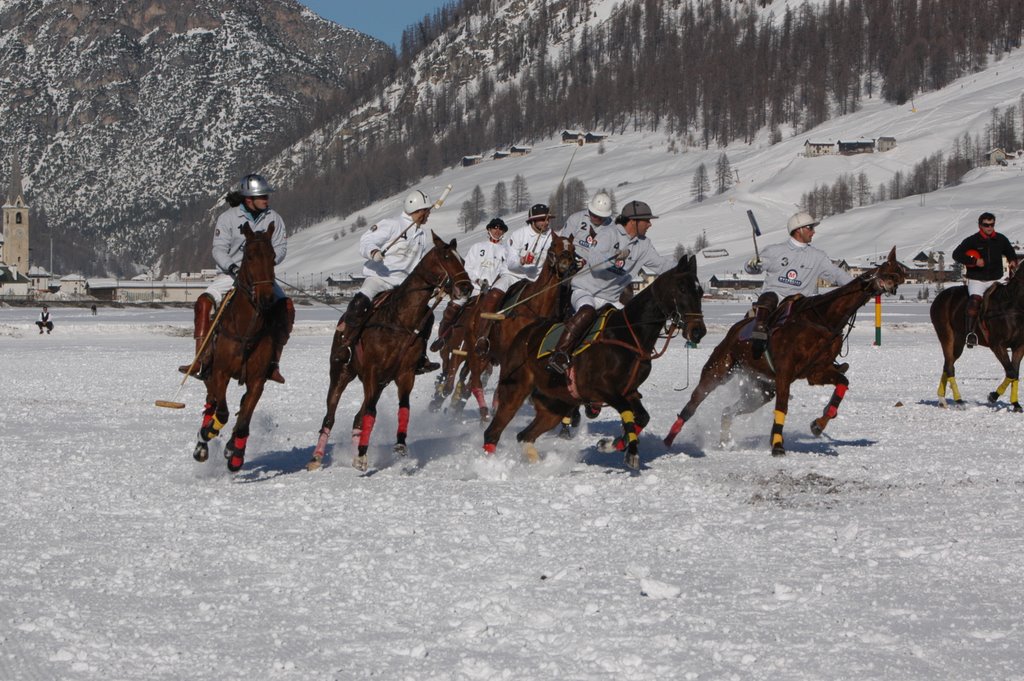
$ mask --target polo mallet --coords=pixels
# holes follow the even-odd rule
[[[579,148],[583,146],[583,139],[578,139],[577,143],[574,147],[574,149],[566,168],[560,181],[558,186],[561,186],[564,182],[568,172],[571,166],[576,153]]]
[[[186,381],[191,377],[191,373],[196,363],[201,356],[213,334],[221,316],[229,301],[234,294],[236,289],[232,288],[225,297],[220,306],[202,343],[196,352],[187,372],[179,385],[177,390],[174,395],[172,400],[155,400],[155,406],[173,409],[182,409],[186,407],[185,403],[176,401],[179,394]]]
[[[430,211],[441,207],[452,190],[452,185],[448,184],[440,197],[434,202],[430,208]],[[403,238],[408,230],[413,227],[416,223],[414,222],[404,229],[392,242],[388,244],[380,251],[382,256],[386,255],[387,251],[393,247],[397,242]]]
[[[748,209],[746,212],[752,228],[752,236],[755,252],[755,262],[758,263],[758,268],[760,268],[760,262],[759,251],[756,238],[761,235],[758,224],[752,210]]]
[[[493,313],[480,313],[479,318],[495,321],[500,321],[506,319],[506,313],[518,306],[540,295],[554,287],[559,286],[579,275],[591,271],[595,266],[604,264],[614,261],[617,254],[614,254],[604,261],[592,264],[568,277],[552,284],[526,298],[519,300],[513,304],[503,309]]]

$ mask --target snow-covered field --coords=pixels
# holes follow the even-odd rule
[[[199,465],[190,458],[203,397],[200,384],[189,381],[179,395],[189,406],[183,411],[159,410],[152,401],[173,396],[191,348],[188,310],[54,310],[55,334],[38,336],[30,309],[0,309],[0,354],[4,359],[4,401],[0,421],[0,679],[816,679],[1022,679],[1024,582],[1022,416],[983,403],[1002,375],[987,349],[967,351],[958,368],[966,410],[940,410],[934,394],[942,361],[923,304],[888,304],[881,348],[872,346],[871,308],[863,309],[849,346],[851,388],[838,417],[819,440],[808,431],[831,391],[798,385],[786,425],[788,457],[769,457],[770,407],[736,421],[734,450],[719,448],[716,420],[727,391],[706,403],[669,452],[660,443],[710,351],[744,305],[707,304],[710,334],[697,350],[674,344],[642,391],[654,422],[640,442],[644,468],[636,477],[595,447],[598,438],[618,432],[618,418],[605,412],[572,441],[543,438],[541,465],[523,464],[510,428],[492,460],[481,456],[481,427],[425,411],[431,381],[420,379],[414,392],[409,459],[397,460],[389,451],[396,420],[393,388],[385,395],[371,452],[371,475],[354,472],[346,428],[360,397],[355,386],[342,399],[331,467],[305,472],[323,410],[333,309],[303,306],[282,366],[288,384],[269,386],[258,409],[245,466],[236,476],[227,472],[218,442],[209,462]]]

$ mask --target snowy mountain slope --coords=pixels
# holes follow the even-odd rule
[[[993,108],[1014,105],[1024,88],[1024,51],[1017,50],[989,67],[915,100],[916,111],[875,100],[866,101],[863,109],[771,146],[763,138],[750,145],[735,144],[723,149],[689,149],[679,155],[667,152],[668,137],[657,133],[633,133],[609,137],[602,155],[596,144],[578,148],[568,174],[580,178],[592,193],[603,187],[613,190],[619,205],[633,198],[648,201],[660,217],[649,234],[662,252],[670,252],[678,243],[689,247],[703,230],[714,248],[725,248],[730,255],[701,263],[701,277],[706,280],[713,274],[738,270],[754,252],[746,210],[753,210],[763,230],[762,244],[785,238],[784,222],[797,208],[801,195],[822,182],[830,184],[840,174],[866,172],[873,186],[889,180],[896,171],[908,172],[917,163],[938,151],[951,151],[954,140],[966,133],[980,134]],[[1024,211],[1019,202],[1024,166],[1019,164],[979,169],[971,173],[963,184],[930,194],[865,206],[825,220],[814,242],[836,258],[855,260],[884,255],[893,244],[906,261],[921,250],[949,250],[974,228],[977,214],[989,209],[998,215],[1000,229],[1013,239],[1024,239]],[[444,208],[434,212],[428,225],[442,236],[468,243],[484,238],[481,227],[467,235],[457,226],[458,208],[478,184],[488,199],[495,184],[521,174],[527,179],[532,201],[546,201],[565,171],[575,147],[552,140],[537,144],[526,157],[487,160],[475,166],[451,168],[419,185],[434,197],[449,183],[455,187]],[[359,272],[362,262],[357,249],[358,234],[339,235],[342,228],[349,229],[356,216],[330,220],[290,237],[289,257],[282,268],[297,278],[324,273]],[[897,148],[885,153],[807,158],[802,155],[805,140],[875,137],[884,135],[896,137]],[[713,173],[717,157],[724,151],[741,182],[727,193],[696,203],[690,193],[692,174],[701,162]],[[370,223],[400,211],[401,194],[359,211]],[[522,224],[525,214],[506,216],[510,225]]]
[[[247,166],[278,149],[311,126],[318,109],[351,96],[349,80],[389,53],[384,43],[321,19],[293,0],[161,2],[157,0],[98,0],[91,2],[11,0],[0,7],[0,94],[6,105],[0,113],[0,135],[6,151],[0,163],[6,178],[13,152],[17,152],[34,211],[45,211],[51,224],[108,239],[111,252],[151,261],[157,236],[178,225],[181,209],[198,198],[217,194]]]

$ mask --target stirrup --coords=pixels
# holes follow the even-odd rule
[[[978,343],[978,337],[976,333],[972,331],[967,334],[965,338],[965,344],[967,348],[974,348]]]
[[[416,367],[416,375],[426,374],[440,369],[440,364],[429,360],[424,356]]]
[[[440,352],[445,345],[445,338],[439,336],[439,337],[434,340],[429,347],[430,351],[435,353]]]
[[[570,359],[567,353],[560,351],[553,353],[547,365],[547,369],[563,375],[569,370]]]
[[[178,367],[178,371],[183,374],[187,374],[204,381],[207,376],[207,368],[203,363],[199,362],[198,363],[182,365]]]

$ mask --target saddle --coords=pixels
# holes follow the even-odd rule
[[[600,311],[594,322],[583,336],[580,342],[572,352],[573,356],[579,355],[590,347],[601,335],[607,323],[608,316],[615,311],[614,306],[607,306]],[[565,323],[559,322],[550,327],[542,341],[536,355],[538,359],[552,354],[564,332]]]
[[[777,307],[768,318],[766,328],[769,337],[779,328],[785,324],[793,313],[795,304],[805,297],[801,294],[795,294],[782,300]],[[739,340],[747,342],[750,342],[755,323],[755,319],[753,313],[753,309],[748,313],[748,317],[746,322],[740,331]]]

